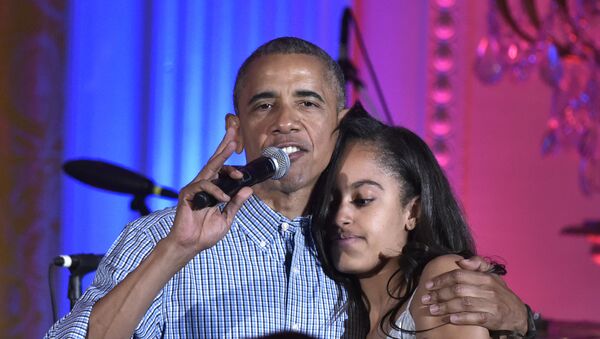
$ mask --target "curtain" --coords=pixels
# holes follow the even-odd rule
[[[62,145],[66,48],[67,9],[66,1],[30,1],[11,0],[0,2],[0,162],[0,201],[3,211],[0,221],[0,263],[2,270],[0,277],[0,298],[4,310],[0,319],[0,331],[3,337],[18,338],[39,338],[51,322],[51,318],[47,279],[48,268],[52,256],[58,251],[61,208],[61,184],[60,167],[62,156]]]

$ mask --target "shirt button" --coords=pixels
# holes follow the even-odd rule
[[[299,269],[298,267],[294,267],[292,270],[292,271],[294,274],[298,274],[300,270]]]
[[[267,244],[268,243],[264,240],[262,240],[259,245],[260,245],[261,248],[265,248]]]
[[[283,231],[287,231],[289,229],[290,225],[288,223],[284,222],[285,223],[282,223],[281,227]]]
[[[295,324],[293,324],[292,327],[293,330],[298,331],[300,329],[300,325],[297,323]]]

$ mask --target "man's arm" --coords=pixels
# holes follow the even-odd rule
[[[505,330],[514,331],[524,335],[528,329],[528,313],[525,305],[516,294],[511,291],[503,280],[496,274],[488,273],[493,266],[480,257],[475,257],[457,262],[461,268],[439,275],[426,283],[426,287],[429,291],[420,301],[428,306],[432,315],[449,315],[450,323],[457,324],[479,325],[492,330]]]
[[[92,309],[88,325],[87,338],[130,338],[139,322],[147,311],[155,297],[168,281],[185,263],[177,265],[178,260],[183,263],[184,258],[179,258],[174,247],[168,244],[167,237],[159,242],[152,252],[142,261],[138,267],[134,270],[112,290],[95,304]]]
[[[168,236],[160,241],[144,260],[122,281],[111,291],[93,306],[90,317],[87,338],[130,338],[154,299],[167,282],[185,265],[200,252],[215,245],[228,232],[235,215],[243,203],[252,193],[251,188],[243,188],[231,199],[209,180],[216,178],[225,161],[235,149],[235,129],[229,129],[215,153],[195,179],[180,192],[174,224]],[[191,202],[195,193],[205,191],[219,200],[227,203],[222,211],[217,207],[194,210]],[[232,178],[240,179],[243,174],[231,167],[225,169]]]

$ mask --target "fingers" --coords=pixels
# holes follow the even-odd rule
[[[455,299],[470,298],[477,298],[492,299],[495,293],[493,290],[482,288],[484,287],[465,284],[457,284],[452,286],[440,288],[439,290],[434,290],[430,291],[422,297],[423,304],[428,305],[450,301]]]
[[[440,315],[453,314],[465,312],[474,313],[496,313],[497,309],[494,304],[489,302],[487,299],[468,296],[462,296],[464,297],[455,298],[447,302],[436,303],[429,306],[429,312],[433,315]]]
[[[248,187],[243,187],[226,205],[223,210],[223,215],[224,213],[228,224],[231,224],[235,215],[246,200],[250,197],[253,192],[252,188]]]
[[[205,166],[194,179],[192,182],[204,179],[216,179],[217,175],[223,166],[224,162],[228,159],[235,150],[236,144],[234,141],[229,141],[221,150],[216,152],[209,160]]]
[[[220,171],[220,175],[225,175],[230,177],[230,178],[238,180],[243,178],[243,173],[233,166],[223,166],[221,170]]]
[[[429,290],[438,290],[445,287],[451,287],[457,284],[480,285],[489,285],[495,282],[496,277],[490,274],[489,274],[461,269],[457,269],[442,274],[425,283],[425,287]]]
[[[184,189],[182,189],[179,196],[180,202],[185,204],[192,208],[192,201],[196,193],[201,192],[205,192],[221,202],[227,202],[231,200],[229,196],[222,191],[219,187],[210,181],[206,180],[198,180],[200,181],[195,181],[186,186]]]
[[[226,148],[229,143],[235,141],[236,129],[232,127],[228,127],[224,136],[222,140],[218,146],[215,152],[211,157],[209,161],[214,158],[217,154],[221,153]]]
[[[467,259],[459,260],[457,263],[460,267],[467,270],[483,272],[489,272],[494,266],[483,258],[478,256],[475,256]]]
[[[461,325],[478,325],[482,326],[487,327],[486,325],[492,320],[492,314],[488,313],[479,312],[475,313],[470,313],[464,312],[462,313],[453,314],[448,318],[452,324]]]

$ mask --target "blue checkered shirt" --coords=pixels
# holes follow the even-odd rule
[[[239,210],[227,235],[213,247],[200,253],[170,280],[160,292],[135,330],[134,338],[235,338],[258,337],[282,331],[297,331],[319,338],[357,338],[357,321],[350,321],[347,313],[336,313],[343,301],[333,281],[326,276],[318,263],[314,249],[310,244],[310,217],[300,217],[290,220],[273,210],[253,195]],[[70,313],[53,325],[47,334],[47,338],[85,338],[89,316],[94,303],[114,287],[143,260],[159,241],[167,235],[174,221],[175,209],[170,208],[136,220],[126,227],[100,264],[93,282]]]

